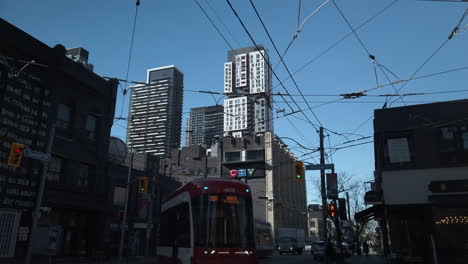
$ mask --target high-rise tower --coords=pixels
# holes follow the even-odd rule
[[[269,59],[266,50],[260,45],[257,47],[251,47],[228,51],[228,61],[224,66],[224,93],[228,97],[224,102],[224,136],[230,135],[237,137],[261,133],[268,131],[273,131],[271,91],[272,90],[271,79],[272,73],[269,67]]]
[[[150,153],[168,157],[172,149],[180,147],[181,135],[183,95],[183,73],[173,65],[157,68],[149,69],[147,73],[147,83],[150,85],[134,85],[131,89],[131,96],[127,137],[127,145],[136,153]]]

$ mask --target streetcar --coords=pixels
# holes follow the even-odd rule
[[[252,204],[252,197],[250,187],[246,184],[233,179],[210,179],[204,178],[194,180],[184,185],[164,199],[161,205],[160,223],[157,256],[160,264],[170,264],[174,263],[183,264],[254,264],[258,263],[255,246],[254,231],[254,224]]]
[[[271,225],[269,222],[256,218],[255,221],[255,239],[257,256],[261,258],[269,257],[273,255],[273,250],[274,252],[275,247],[272,235]]]

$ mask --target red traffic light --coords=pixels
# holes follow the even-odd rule
[[[336,216],[336,206],[333,204],[329,204],[329,208],[328,206],[329,211],[327,212],[329,212],[329,216],[334,217]]]

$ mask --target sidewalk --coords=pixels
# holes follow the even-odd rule
[[[387,262],[386,258],[383,256],[367,256],[369,257],[363,256],[353,256],[345,259],[346,263],[353,264],[386,264]]]
[[[50,261],[48,257],[43,257],[33,256],[31,263],[36,264],[152,264],[156,263],[156,257],[132,257],[128,260],[124,258],[120,263],[117,258],[113,258],[106,260],[102,260],[84,259],[74,258],[54,257],[50,259]],[[24,263],[24,259],[18,260],[0,261],[0,263],[5,264],[20,264]]]

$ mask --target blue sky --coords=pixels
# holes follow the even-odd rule
[[[138,14],[129,80],[146,81],[146,69],[168,65],[175,65],[184,72],[185,90],[207,90],[223,92],[223,67],[229,47],[215,30],[193,0],[150,1],[142,0]],[[68,48],[82,46],[90,52],[90,61],[99,75],[125,79],[135,10],[135,1],[109,1],[17,0],[0,2],[0,16],[46,44],[53,46],[59,43]],[[400,0],[358,31],[358,35],[370,53],[376,57],[378,62],[390,70],[386,72],[391,81],[407,78],[442,44],[459,21],[468,5],[464,3]],[[376,86],[374,65],[355,36],[351,36],[293,76],[304,95],[337,94],[356,92]],[[348,33],[350,29],[333,4],[329,3],[306,23],[285,57],[285,63],[293,73]],[[385,97],[366,97],[318,107],[313,110],[325,128],[341,133],[350,133],[373,115],[373,109],[382,107]],[[280,52],[284,51],[296,30],[298,21],[298,1],[254,0],[255,4]],[[234,48],[253,45],[225,0],[198,0]],[[372,178],[374,165],[373,143],[338,150],[332,157],[338,172],[346,172],[359,179]],[[467,66],[468,31],[454,37],[426,64],[416,76],[420,76]],[[468,73],[464,70],[409,82],[400,93],[447,91],[466,89]],[[305,119],[301,113],[289,117],[296,130],[285,117],[275,120],[275,134],[293,138],[310,148],[318,147],[319,140],[313,126],[299,119]],[[354,29],[394,0],[357,0],[353,1],[335,0]],[[230,0],[257,43],[267,47],[274,66],[279,60],[248,0]],[[429,102],[468,98],[468,92],[405,97],[407,105]],[[190,108],[215,104],[210,95],[185,91],[183,112],[188,112]],[[326,0],[301,1],[301,22]],[[128,98],[119,93],[115,116],[127,116]],[[125,121],[117,121],[112,130],[112,135],[125,139]],[[364,136],[372,136],[373,129],[371,120],[354,133]],[[306,97],[312,107],[339,97]],[[341,136],[330,133],[330,142],[333,147],[346,140]],[[368,92],[373,95],[394,93],[392,86]],[[298,94],[293,82],[285,81],[285,86],[291,94]],[[289,76],[281,65],[276,71],[281,80]],[[275,96],[275,109],[290,109]],[[389,83],[379,68],[377,76],[380,84]],[[319,171],[307,172],[308,181],[319,176]],[[307,108],[300,97],[294,97],[303,110]],[[304,112],[311,120],[317,122],[309,110]],[[297,147],[293,141],[284,140],[293,148]],[[468,24],[468,19],[461,24],[462,29]],[[348,135],[350,140],[361,137]],[[296,156],[303,155],[295,148]],[[279,87],[274,92],[285,92]],[[402,106],[399,101],[392,106]],[[279,81],[273,80],[274,87]]]

